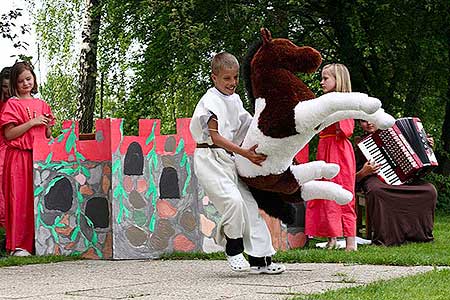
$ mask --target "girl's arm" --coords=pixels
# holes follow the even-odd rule
[[[7,141],[8,140],[12,140],[17,138],[21,136],[30,129],[35,126],[42,125],[48,126],[47,125],[51,119],[43,115],[41,115],[35,118],[34,118],[29,121],[19,125],[9,124],[5,125],[4,128],[4,135]],[[47,128],[46,136],[48,134],[49,130],[49,128]],[[50,129],[50,133],[51,135],[51,131]]]

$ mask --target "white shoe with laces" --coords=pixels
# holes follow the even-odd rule
[[[250,265],[242,253],[240,253],[240,254],[232,256],[227,256],[227,260],[232,270],[238,272],[242,272],[249,271],[250,269]]]
[[[261,267],[256,266],[252,266],[250,272],[252,274],[268,274],[270,275],[279,274],[283,273],[286,269],[286,267],[282,264],[271,263],[270,265],[266,266],[259,266]]]

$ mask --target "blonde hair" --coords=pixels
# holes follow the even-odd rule
[[[235,56],[229,53],[225,52],[221,52],[221,53],[216,54],[213,58],[211,62],[211,70],[213,74],[218,75],[220,71],[226,68],[228,69],[235,68],[235,67],[239,68],[239,63]]]
[[[342,64],[336,63],[331,63],[333,64],[328,64],[323,67],[323,70],[328,70],[333,77],[335,78],[336,82],[336,86],[335,91],[338,92],[352,92],[350,76],[349,72],[346,66]]]

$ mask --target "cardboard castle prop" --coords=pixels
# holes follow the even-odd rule
[[[33,153],[34,169],[34,179],[36,246],[36,255],[61,254],[80,254],[85,258],[106,259],[132,259],[153,258],[176,251],[189,252],[213,252],[222,250],[213,240],[219,215],[198,184],[193,169],[193,154],[196,145],[189,132],[189,119],[177,119],[177,135],[160,135],[160,120],[139,120],[139,136],[123,136],[123,119],[102,119],[96,121],[95,139],[80,141],[77,122],[65,121],[60,135],[52,140],[36,140]],[[288,228],[277,220],[264,215],[270,228],[275,249],[295,248],[304,244],[304,234],[297,227]],[[298,156],[302,162],[307,161],[308,153],[307,148]]]

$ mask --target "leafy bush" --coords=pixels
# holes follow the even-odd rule
[[[426,180],[430,182],[434,185],[436,189],[438,194],[437,209],[438,210],[445,212],[450,212],[450,176],[446,176],[441,174],[433,173],[429,173],[425,178]]]

